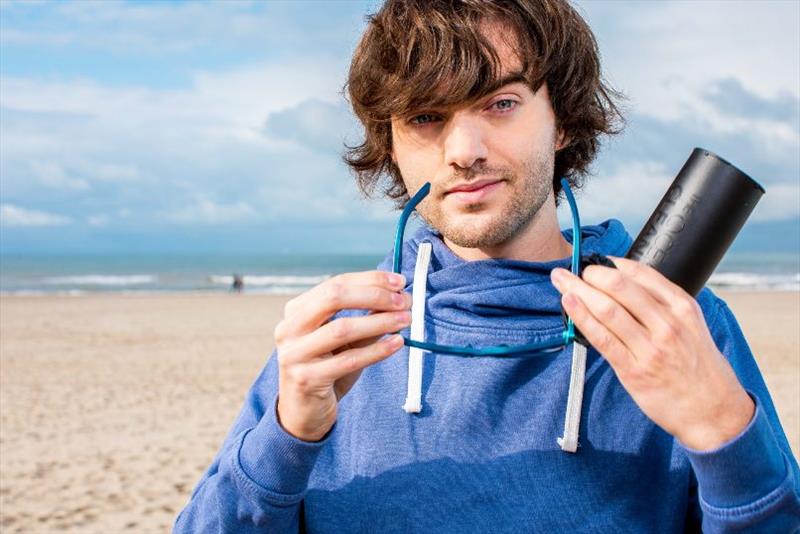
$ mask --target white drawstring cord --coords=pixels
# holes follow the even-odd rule
[[[564,436],[556,439],[563,451],[572,453],[576,452],[578,445],[578,439],[582,405],[586,366],[587,352],[587,347],[574,340],[571,368],[569,388],[565,418],[564,429]]]
[[[573,349],[563,437],[557,438],[558,443],[563,451],[573,453],[577,452],[587,358],[587,347],[577,342],[573,342]],[[424,341],[425,323],[425,305],[427,290],[427,279],[432,247],[428,241],[420,244],[417,254],[412,295],[412,320],[410,328],[410,339],[417,341]],[[409,350],[407,396],[403,409],[408,413],[419,413],[421,409],[421,397],[424,350],[412,346]]]
[[[425,323],[425,308],[427,277],[431,255],[432,245],[428,242],[422,242],[419,247],[416,260],[412,296],[412,320],[410,328],[410,339],[417,341],[424,341]],[[419,413],[421,409],[421,397],[424,350],[412,346],[409,350],[409,358],[407,396],[403,409],[408,413]]]

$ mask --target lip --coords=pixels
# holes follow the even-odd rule
[[[466,184],[462,184],[448,190],[445,194],[446,197],[450,197],[458,201],[469,203],[474,203],[482,201],[498,188],[503,182],[503,180],[489,179],[484,179]]]

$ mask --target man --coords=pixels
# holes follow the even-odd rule
[[[347,87],[355,110],[365,127],[365,143],[349,151],[348,160],[366,191],[387,177],[387,194],[402,205],[428,181],[432,191],[417,209],[427,224],[403,245],[403,276],[391,274],[389,258],[376,271],[339,275],[290,301],[275,331],[276,353],[253,385],[237,422],[176,523],[176,531],[364,532],[509,531],[670,532],[692,530],[792,531],[800,526],[799,473],[756,365],[730,310],[707,289],[695,300],[650,268],[622,259],[632,240],[617,220],[582,229],[583,250],[611,256],[617,268],[590,266],[579,279],[567,272],[573,234],[559,231],[555,208],[562,175],[576,185],[598,149],[598,136],[615,131],[615,94],[601,83],[597,47],[589,28],[565,0],[467,1],[389,0],[371,20],[353,59]],[[411,325],[409,291],[415,291],[415,337],[447,345],[493,346],[529,343],[562,332],[561,304],[592,345],[582,361],[578,344],[555,353],[506,358],[469,358],[429,353],[415,366],[399,334]],[[583,379],[569,380],[574,361],[580,361]],[[406,411],[399,409],[408,379]]]

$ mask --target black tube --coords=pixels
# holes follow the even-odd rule
[[[626,257],[642,262],[654,268],[693,296],[697,295],[713,272],[765,191],[757,182],[728,162],[707,150],[695,148],[636,239]]]

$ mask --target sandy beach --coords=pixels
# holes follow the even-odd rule
[[[167,532],[221,443],[242,402],[245,393],[272,350],[272,333],[287,297],[235,295],[106,295],[71,297],[49,296],[0,296],[0,531],[5,532]],[[755,292],[722,294],[737,316],[771,391],[795,456],[800,448],[800,292]]]

